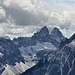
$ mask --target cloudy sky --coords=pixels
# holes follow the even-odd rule
[[[58,27],[62,32],[65,35],[63,36],[69,37],[74,33],[75,29],[75,0],[0,0],[0,36],[8,36],[12,38],[14,37],[23,36],[30,36],[34,34],[32,33],[34,33],[42,27],[45,26],[47,26],[49,29],[50,32],[54,27]]]

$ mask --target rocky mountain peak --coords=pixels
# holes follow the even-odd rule
[[[55,26],[52,32],[56,32],[54,31],[59,32],[60,32],[58,28],[56,27]]]
[[[63,36],[60,30],[56,27],[52,30],[51,35],[55,37],[58,36],[56,37],[60,36],[58,37],[63,37]]]
[[[43,37],[47,35],[49,35],[49,31],[47,27],[45,25],[37,34],[41,37]]]
[[[49,33],[49,31],[47,27],[45,26],[38,32],[41,34],[48,35]]]
[[[39,32],[35,33],[32,37],[38,38],[39,37],[44,37],[48,35],[49,35],[49,31],[47,27],[45,25]]]
[[[56,39],[59,43],[63,38],[64,40],[64,37],[61,32],[56,26],[52,31],[50,35],[53,39]]]

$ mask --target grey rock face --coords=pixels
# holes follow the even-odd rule
[[[16,62],[20,62],[20,61],[24,62],[24,61],[23,57],[22,57],[20,52],[17,48],[15,44],[9,39],[0,38],[0,64],[1,68],[0,66],[0,72],[3,71],[4,67],[3,69],[3,66],[7,65],[5,64],[12,65],[14,66]]]
[[[69,41],[72,37],[73,39],[72,38],[71,42],[65,44],[61,49],[59,48],[55,51],[53,51],[49,52],[46,56],[41,59],[38,64],[33,67],[22,74],[23,75],[75,75],[75,39],[74,35],[69,39],[68,39]]]
[[[31,37],[21,37],[15,38],[12,40],[4,38],[0,38],[0,75],[4,70],[5,68],[3,67],[7,65],[6,64],[13,66],[17,63],[22,62],[24,63],[25,62],[27,63],[28,62],[28,67],[30,67],[30,64],[29,63],[32,63],[36,61],[37,62],[43,61],[41,58],[45,57],[48,53],[54,53],[56,52],[52,50],[54,50],[58,47],[60,43],[63,39],[64,37],[61,32],[60,32],[58,28],[54,28],[52,32],[50,33],[52,34],[49,34],[49,30],[48,29],[45,25],[40,31],[36,33]]]

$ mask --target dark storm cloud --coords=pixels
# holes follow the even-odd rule
[[[11,3],[13,4],[8,7],[4,6],[3,6],[6,12],[6,16],[7,18],[10,17],[15,21],[16,25],[26,25],[24,26],[29,25],[37,25],[41,23],[42,21],[46,22],[47,21],[47,17],[41,12],[37,11],[38,14],[31,12],[27,10],[22,9],[20,6],[14,3],[15,4]]]

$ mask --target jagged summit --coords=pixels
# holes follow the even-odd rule
[[[49,35],[49,31],[47,27],[45,25],[39,32],[35,33],[32,37],[38,38],[39,37],[44,37],[48,35]]]
[[[45,26],[43,27],[42,27],[40,31],[47,30],[48,32],[48,28]]]
[[[55,26],[52,32],[54,31],[58,31],[60,30],[56,27]]]
[[[60,30],[56,27],[52,30],[51,35],[54,37],[58,36],[61,37],[63,36]]]
[[[45,25],[39,32],[40,36],[42,36],[49,35],[49,31],[47,27]]]
[[[64,40],[64,37],[60,30],[56,27],[52,30],[52,31],[50,35],[53,39],[56,39],[59,43],[63,38]]]
[[[42,42],[51,42],[52,43],[57,47],[61,41],[61,40],[65,38],[57,27],[55,27],[52,31],[50,35],[49,32],[49,31],[47,27],[45,25],[41,30],[33,35],[32,37],[33,41],[34,39]]]

